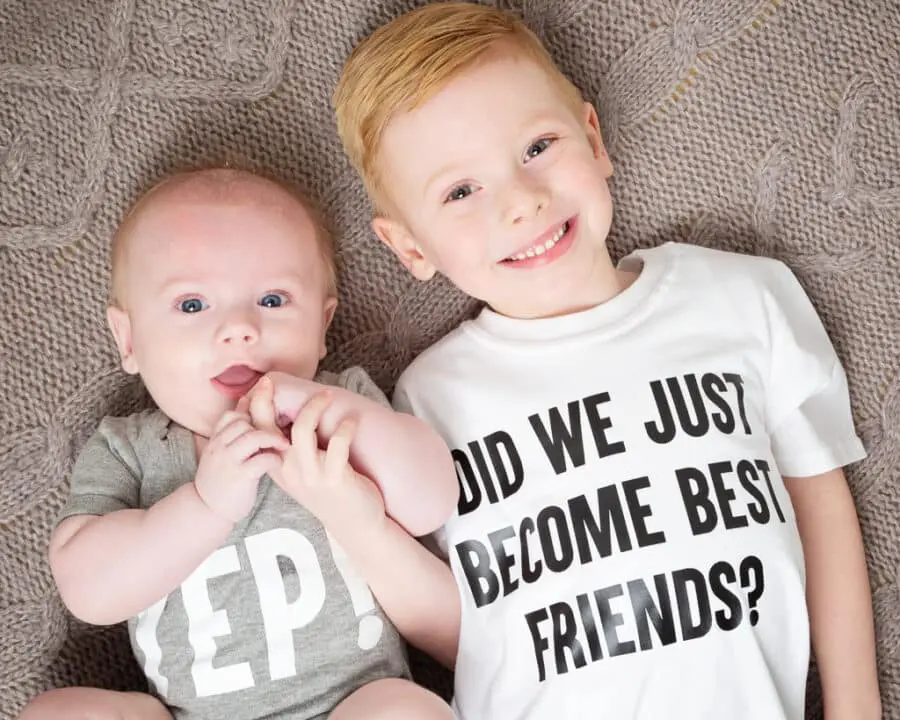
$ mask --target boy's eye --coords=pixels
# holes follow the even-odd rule
[[[525,155],[525,162],[536,157],[545,151],[552,143],[552,138],[543,138],[536,141],[527,148]]]
[[[471,195],[474,191],[473,187],[467,184],[458,186],[452,189],[445,199],[446,202],[453,202],[461,200]]]
[[[181,312],[189,314],[199,313],[200,312],[208,307],[204,301],[198,298],[189,298],[184,300],[183,300],[178,304],[178,308]]]
[[[260,299],[259,304],[260,306],[268,308],[277,308],[283,306],[287,301],[286,297],[280,293],[270,293],[265,295]]]

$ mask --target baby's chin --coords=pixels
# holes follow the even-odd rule
[[[160,410],[173,421],[191,432],[198,438],[209,439],[213,434],[223,414],[232,409],[235,403],[223,402],[220,407],[188,408],[174,406],[166,407],[160,406]]]

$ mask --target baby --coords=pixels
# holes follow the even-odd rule
[[[382,608],[339,544],[339,537],[359,518],[332,493],[320,502],[311,490],[346,476],[369,484],[391,520],[414,536],[434,531],[450,515],[458,494],[452,461],[442,440],[422,422],[392,411],[380,391],[359,367],[336,374],[317,371],[337,299],[331,239],[311,206],[283,185],[243,171],[216,169],[181,174],[162,182],[139,201],[115,235],[113,249],[112,301],[107,317],[126,373],[139,374],[159,409],[103,421],[74,464],[70,497],[50,542],[50,563],[61,597],[76,617],[102,626],[127,620],[132,645],[156,696],[79,688],[50,691],[31,702],[22,718],[256,719],[451,718],[445,702],[411,682],[402,641],[389,610]],[[294,405],[274,407],[275,386],[284,386]]]
[[[431,653],[456,667],[455,707],[463,720],[560,718],[802,720],[810,643],[815,651],[829,720],[880,717],[871,600],[858,521],[842,467],[866,456],[854,429],[843,368],[812,305],[790,270],[780,262],[673,243],[634,252],[615,265],[606,247],[614,209],[608,183],[613,170],[595,112],[522,22],[486,4],[441,2],[404,13],[358,45],[344,67],[335,95],[338,126],[348,155],[361,174],[377,211],[373,229],[419,280],[440,272],[487,307],[418,357],[399,379],[393,404],[431,423],[452,448],[462,490],[457,511],[436,537],[460,587],[461,601],[448,596],[435,570],[409,562],[436,629],[428,644]],[[371,531],[363,542],[344,541],[374,587],[380,570],[371,547],[389,547],[393,562],[404,554],[404,538]]]

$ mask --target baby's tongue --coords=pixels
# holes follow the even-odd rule
[[[256,381],[262,374],[245,365],[234,365],[215,378],[222,384],[228,386],[242,386]]]

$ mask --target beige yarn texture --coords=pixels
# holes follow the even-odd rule
[[[301,183],[320,201],[338,232],[342,280],[341,305],[330,339],[329,369],[362,363],[386,391],[413,357],[475,307],[440,279],[422,285],[408,277],[368,229],[369,206],[337,140],[329,99],[343,61],[356,41],[414,2],[398,0],[0,0],[0,720],[12,719],[30,696],[53,686],[85,684],[116,688],[142,686],[121,628],[89,628],[68,616],[54,589],[45,555],[52,519],[64,501],[73,457],[102,414],[129,412],[148,403],[141,387],[118,371],[104,322],[109,237],[126,207],[154,181],[172,170],[216,164],[266,169]],[[598,110],[616,169],[613,188],[616,213],[610,243],[615,256],[671,239],[782,258],[795,270],[825,321],[849,375],[855,416],[870,457],[849,471],[863,526],[873,587],[885,718],[900,718],[900,600],[897,578],[900,543],[900,72],[900,4],[893,0],[505,0],[502,5],[521,13]],[[822,715],[816,676],[810,682],[809,718]],[[423,664],[420,677],[439,684],[447,679]]]

